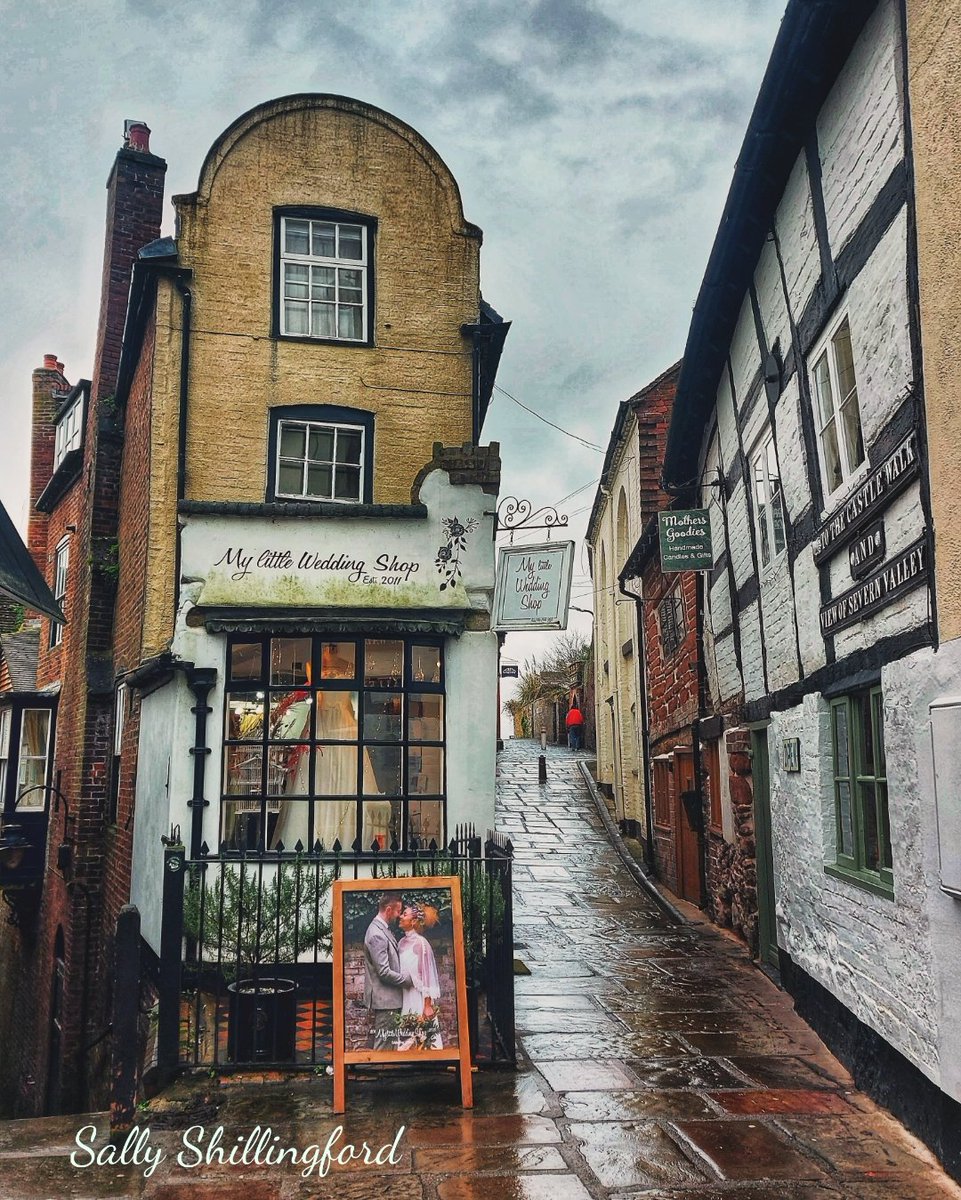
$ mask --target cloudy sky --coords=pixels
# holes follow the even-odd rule
[[[305,91],[342,93],[380,105],[413,125],[434,145],[460,182],[466,216],[483,228],[482,284],[485,297],[513,324],[497,381],[507,392],[589,443],[605,448],[616,405],[678,358],[745,126],[784,7],[784,0],[394,0],[335,5],[327,0],[163,0],[46,0],[42,5],[0,0],[0,237],[5,268],[0,300],[0,498],[21,528],[25,524],[30,375],[46,351],[58,354],[71,381],[90,374],[99,293],[106,178],[127,117],[145,120],[153,130],[151,148],[168,160],[167,195],[194,190],[203,156],[216,136],[241,112],[271,97]],[[503,446],[503,492],[549,504],[590,483],[563,505],[578,539],[584,529],[603,455],[539,422],[498,391],[484,433]],[[586,558],[579,542],[572,603],[591,607]],[[544,647],[544,634],[510,637],[507,652],[520,659]]]

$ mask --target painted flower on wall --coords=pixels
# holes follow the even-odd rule
[[[435,564],[441,577],[439,587],[441,591],[455,587],[462,574],[460,559],[467,546],[467,540],[477,527],[478,523],[477,518],[471,518],[463,523],[456,517],[447,517],[442,522],[447,542],[438,548]]]

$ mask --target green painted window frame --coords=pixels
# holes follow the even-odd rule
[[[832,769],[836,834],[836,862],[824,864],[827,873],[850,881],[882,896],[893,898],[894,889],[883,720],[883,698],[881,686],[874,687],[831,700]],[[876,868],[868,865],[868,840],[872,825],[879,864]],[[845,785],[849,795],[849,828],[845,827],[842,798]],[[846,734],[846,753],[839,736],[839,724],[842,718]],[[874,798],[872,819],[870,799],[871,792]]]

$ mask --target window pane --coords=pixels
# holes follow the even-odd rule
[[[330,466],[321,466],[309,465],[307,475],[307,485],[305,495],[324,498],[332,498],[332,483],[333,471]]]
[[[358,734],[357,712],[358,694],[352,691],[327,690],[317,693],[317,735],[318,740],[356,741]]]
[[[853,701],[861,735],[862,757],[859,771],[861,775],[874,777],[876,774],[874,738],[870,705],[867,696]]]
[[[338,310],[338,337],[358,340],[363,337],[362,318],[362,310],[358,307],[345,307],[341,306]]]
[[[835,352],[835,359],[839,388],[839,402],[843,402],[856,386],[850,328],[846,318],[832,339]]]
[[[358,226],[340,225],[339,230],[339,257],[343,259],[361,260],[363,256],[363,228]]]
[[[441,683],[441,672],[442,656],[441,647],[432,645],[419,645],[415,644],[412,648],[412,677],[416,682]]]
[[[310,717],[312,705],[310,698],[300,691],[271,693],[270,700],[269,731],[269,739],[276,741],[286,740],[292,741],[307,737],[310,733]]]
[[[836,424],[833,420],[825,429],[821,436],[821,442],[827,488],[831,492],[835,491],[843,481],[837,438]]]
[[[307,265],[287,263],[284,270],[285,284],[284,294],[286,298],[297,300],[308,300],[308,280],[309,270]]]
[[[848,716],[846,704],[839,704],[834,706],[832,710],[833,716],[835,759],[835,777],[846,778],[850,777],[850,762],[848,732]]]
[[[303,465],[282,461],[279,467],[277,491],[283,495],[303,496],[304,492],[303,487]]]
[[[258,643],[235,643],[231,649],[231,659],[230,674],[232,679],[237,680],[258,679],[262,678],[262,645]]]
[[[360,486],[360,469],[348,466],[338,466],[336,472],[334,498],[339,499],[356,501],[361,499]]]
[[[823,427],[834,416],[833,394],[826,352],[818,359],[813,372],[815,389],[820,417],[820,423]]]
[[[876,788],[881,846],[881,866],[889,870],[893,868],[892,849],[889,818],[887,784],[878,782]]]
[[[335,225],[331,223],[314,221],[312,225],[313,245],[312,252],[314,256],[331,258],[335,256]]]
[[[861,805],[861,817],[863,825],[864,850],[865,856],[864,866],[867,870],[876,871],[880,869],[878,830],[878,817],[875,786],[873,783],[861,782],[859,786]]]
[[[323,679],[340,678],[354,679],[356,673],[356,644],[352,642],[325,642],[322,647],[321,654],[321,675]]]
[[[311,428],[308,443],[308,457],[313,460],[328,463],[334,460],[334,433],[332,429]]]
[[[21,755],[46,758],[50,716],[49,710],[25,709],[22,716],[21,739]]]
[[[311,639],[307,638],[272,638],[270,645],[270,659],[271,663],[270,680],[271,685],[296,685],[310,683]]]
[[[401,685],[403,678],[403,656],[404,646],[402,641],[379,639],[368,639],[365,643],[365,686],[371,688]]]
[[[270,848],[277,850],[282,844],[284,851],[294,851],[299,843],[306,851],[311,844],[309,821],[311,805],[308,801],[296,799],[273,803],[277,812],[276,821],[271,821],[270,838]]]
[[[363,789],[365,795],[402,795],[402,751],[400,747],[386,746],[371,746],[364,749],[364,770]]]
[[[229,694],[227,704],[228,724],[227,737],[232,740],[258,741],[263,738],[264,693],[250,692],[241,692]]]
[[[839,853],[850,857],[854,857],[854,843],[851,804],[850,784],[846,781],[837,782],[838,823],[840,843],[838,847]]]
[[[408,803],[408,835],[428,844],[432,839],[440,846],[443,841],[443,807],[441,801],[419,801],[413,800]]]
[[[285,301],[285,330],[288,334],[301,335],[308,335],[308,306],[307,302]]]
[[[338,273],[338,281],[341,291],[341,299],[359,303],[361,299],[361,291],[363,279],[363,274],[360,270],[350,269],[340,269]],[[356,291],[356,296],[345,296],[345,291]]]
[[[399,741],[402,737],[402,692],[369,692],[365,694],[364,707],[364,741]]]
[[[235,795],[261,795],[263,791],[262,767],[263,763],[263,752],[260,747],[248,746],[226,746],[225,751],[225,773],[224,793]]]
[[[291,746],[273,746],[268,748],[267,779],[267,793],[272,796],[302,796],[309,795],[310,776],[309,772],[310,756],[310,747],[306,742]]]
[[[443,768],[444,750],[439,747],[417,747],[413,746],[409,748],[408,763],[408,793],[412,795],[421,794],[438,795],[443,793]]]
[[[322,796],[352,796],[357,794],[358,786],[358,750],[356,745],[335,746],[331,745],[317,746],[315,765],[315,794]]]
[[[305,445],[306,429],[304,425],[281,422],[280,429],[280,454],[285,458],[301,459],[305,458]]]
[[[876,775],[880,777],[886,777],[886,766],[884,746],[883,699],[881,691],[876,691],[871,696],[871,703],[874,726],[874,735],[876,748],[877,766]]]
[[[313,336],[324,337],[332,337],[336,336],[335,315],[335,305],[326,303],[320,303],[312,305],[311,324],[311,332]]]
[[[342,849],[349,852],[357,835],[356,828],[357,804],[353,801],[324,800],[313,804],[314,829],[313,836],[315,841],[319,840],[326,849],[330,849],[336,841],[340,841]]]
[[[336,441],[336,459],[338,463],[360,464],[362,438],[360,432],[338,429]]]
[[[309,251],[309,240],[308,233],[309,223],[305,220],[298,220],[287,218],[285,222],[285,249],[287,253],[306,255]]]
[[[222,837],[230,850],[263,850],[262,831],[262,806],[260,802],[241,801],[237,802],[227,801],[223,807],[223,818]]]
[[[415,693],[410,695],[408,702],[408,738],[412,741],[443,741],[443,730],[444,696],[440,693]]]
[[[331,301],[335,300],[335,269],[330,267],[314,267],[311,272],[312,292],[312,299]]]
[[[402,834],[401,825],[402,804],[398,801],[376,801],[363,804],[363,824],[362,843],[365,851],[375,843],[379,849],[387,849],[395,838],[400,844]]]
[[[853,471],[865,458],[857,393],[855,391],[844,404],[841,410],[841,426],[842,427],[849,467]]]

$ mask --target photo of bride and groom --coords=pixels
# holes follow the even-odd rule
[[[412,887],[408,890],[367,890],[345,894],[344,917],[346,1049],[397,1053],[458,1048],[450,888],[427,889]]]

